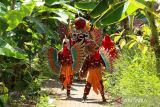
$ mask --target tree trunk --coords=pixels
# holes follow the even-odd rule
[[[133,34],[134,30],[133,26],[134,20],[135,15],[134,17],[134,15],[130,15],[128,16],[129,22],[129,34]]]
[[[160,51],[159,38],[159,34],[157,28],[157,26],[155,24],[155,16],[153,14],[146,12],[147,17],[149,21],[150,26],[152,35],[151,36],[151,40],[150,38],[151,42],[150,40],[152,47],[153,45],[153,49],[156,57],[156,65],[158,73],[160,73]],[[154,12],[154,3],[148,2],[147,6],[148,5]]]
[[[16,0],[12,0],[11,3],[11,10],[14,10],[15,8],[15,6]]]

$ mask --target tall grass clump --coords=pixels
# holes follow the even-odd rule
[[[154,54],[152,50],[149,50],[145,53],[143,53],[139,50],[135,48],[129,49],[124,48],[120,53],[120,55],[118,59],[114,62],[114,70],[115,70],[112,74],[106,73],[105,77],[104,78],[105,89],[113,96],[120,96],[124,97],[129,96],[145,96],[145,98],[149,98],[148,97],[152,98],[156,96],[160,96],[160,80],[157,73],[156,64],[156,59]]]

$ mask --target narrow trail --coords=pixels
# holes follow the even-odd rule
[[[71,98],[67,100],[66,99],[66,90],[61,91],[61,86],[59,82],[57,80],[51,79],[44,82],[45,87],[42,88],[42,90],[48,90],[49,94],[49,103],[55,105],[57,107],[116,107],[112,105],[114,104],[108,103],[106,103],[102,102],[101,96],[100,94],[98,95],[94,93],[92,87],[90,93],[88,96],[88,100],[84,103],[82,103],[82,99],[85,83],[80,81],[81,82],[77,81],[74,81],[72,85],[71,92]]]

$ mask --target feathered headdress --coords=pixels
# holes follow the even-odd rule
[[[67,39],[66,34],[64,40],[63,38],[62,46],[64,46],[64,44],[67,44],[67,48],[70,49],[70,42],[68,38]]]

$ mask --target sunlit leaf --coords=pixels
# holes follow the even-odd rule
[[[121,49],[125,46],[126,42],[126,40],[125,39],[121,39],[119,43]]]
[[[128,35],[128,37],[133,38],[131,39],[137,40],[137,35]]]
[[[143,4],[147,3],[143,0],[138,0],[138,3],[137,0],[129,0],[127,1],[132,2],[130,3],[136,7],[143,9],[147,6],[143,5]]]
[[[34,22],[34,25],[37,31],[38,32],[42,34],[45,34],[47,31],[46,26],[41,22],[40,21],[38,18],[30,17],[27,18],[30,20],[33,24]]]
[[[143,47],[142,53],[145,54],[147,52],[148,48],[146,45]]]
[[[38,39],[38,35],[35,33],[29,28],[28,27],[27,32],[32,33],[32,37],[36,39]]]
[[[6,13],[7,12],[7,8],[4,4],[0,2],[0,17]]]
[[[25,45],[32,46],[33,46],[33,43],[31,42],[25,42]]]
[[[103,14],[98,18],[99,19],[95,21],[99,23],[97,24],[100,26],[106,26],[106,25],[115,23],[120,21],[127,17],[129,15],[136,11],[138,9],[145,9],[151,13],[157,16],[158,17],[160,16],[158,15],[148,7],[142,2],[134,0],[127,0],[129,1],[125,2],[118,3],[114,5],[104,12],[100,14]]]
[[[10,0],[0,0],[0,2],[4,4],[5,6],[9,6],[11,2]]]
[[[59,21],[64,23],[67,24],[68,24],[67,20],[65,18],[59,17],[48,17],[51,19],[55,19],[59,20]]]
[[[0,38],[0,55],[9,56],[7,57],[12,57],[20,59],[25,59],[26,57],[26,55],[21,53],[17,51],[10,45],[6,42]]]
[[[3,32],[7,29],[8,25],[6,19],[5,19],[2,17],[0,17],[0,32]]]
[[[9,25],[7,29],[7,31],[9,31],[15,28],[18,24],[22,22],[22,21],[25,16],[29,16],[32,11],[34,7],[34,3],[30,4],[27,4],[22,6],[20,10],[12,10],[8,12],[5,16],[5,17],[7,20],[7,22]]]
[[[97,6],[92,10],[90,14],[92,16],[90,17],[94,17],[95,18],[99,16],[105,11],[109,8],[109,1],[107,0],[101,0],[103,1],[99,2]]]
[[[53,12],[62,18],[67,21],[67,20],[69,17],[64,10],[58,10]]]
[[[89,10],[90,11],[96,7],[96,2],[77,2],[73,5],[77,8],[83,10]]]
[[[136,44],[138,43],[135,41],[133,41],[129,44],[128,48],[130,49],[131,48]]]
[[[157,17],[159,17],[160,19],[160,15],[154,12],[151,8],[147,6],[147,2],[143,0],[129,0],[132,4],[134,6],[138,8],[149,12]]]
[[[138,48],[142,51],[144,48],[144,44],[139,43],[138,46]]]
[[[139,36],[137,36],[137,42],[141,43],[143,41],[143,37]]]
[[[150,30],[149,26],[143,26],[142,29],[143,34],[146,35],[151,35],[151,28]]]
[[[139,42],[138,47],[142,52],[144,54],[147,52],[148,48],[146,45],[140,43]]]
[[[75,8],[70,5],[64,3],[60,4],[62,5],[62,9],[63,8],[74,13],[79,13],[78,9]]]
[[[46,3],[45,2],[39,1],[37,1],[36,4],[37,7],[42,6]]]
[[[45,3],[48,4],[59,3],[59,0],[45,0]]]
[[[159,0],[143,0],[146,1],[155,2]]]
[[[117,42],[121,37],[122,36],[117,36],[114,38],[114,42]]]
[[[69,1],[61,1],[57,0],[59,1],[55,0],[56,1],[51,4],[52,6],[55,5],[59,5],[63,3],[69,3]]]
[[[109,9],[108,9],[106,13],[98,19],[98,23],[99,22],[101,26],[106,26],[106,25],[115,23],[124,19],[129,15],[136,11],[138,8],[138,7],[133,5],[130,1],[126,1],[128,2],[123,2],[116,4]]]

